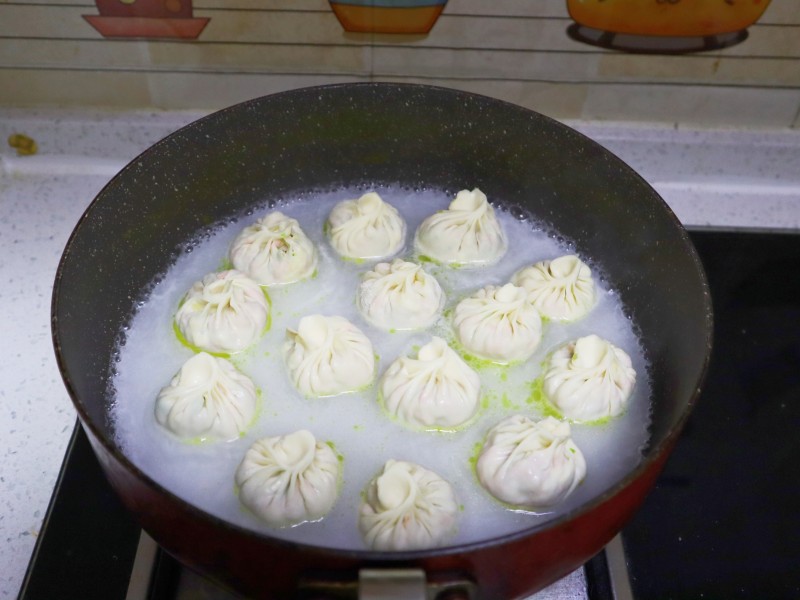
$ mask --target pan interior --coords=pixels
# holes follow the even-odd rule
[[[327,243],[322,225],[336,202],[346,198],[358,198],[365,190],[343,190],[280,204],[276,209],[298,220],[318,251],[317,275],[285,287],[270,287],[272,326],[255,347],[230,359],[261,391],[262,413],[242,437],[225,443],[187,444],[174,439],[154,420],[153,401],[193,352],[179,343],[171,327],[174,311],[185,291],[201,276],[216,271],[237,233],[265,210],[232,224],[179,260],[135,318],[120,353],[119,373],[115,379],[115,434],[126,455],[148,475],[187,501],[232,523],[270,535],[314,545],[359,550],[365,546],[353,524],[366,483],[388,459],[411,461],[433,471],[452,484],[460,506],[457,533],[448,542],[455,545],[477,542],[539,526],[566,513],[605,491],[638,464],[648,434],[650,393],[647,368],[635,330],[595,270],[598,301],[588,316],[573,323],[546,322],[542,339],[534,355],[521,364],[503,367],[472,358],[467,361],[478,373],[481,384],[478,414],[469,425],[456,432],[422,432],[409,429],[385,414],[378,401],[380,385],[330,398],[303,398],[289,381],[281,356],[286,329],[297,330],[300,317],[315,314],[343,316],[366,334],[377,357],[376,380],[380,379],[398,356],[413,356],[436,335],[457,349],[451,318],[443,317],[422,331],[383,331],[364,321],[353,301],[362,276],[374,264],[340,260]],[[477,483],[473,462],[488,428],[515,414],[541,418],[549,411],[537,394],[543,362],[549,352],[567,342],[592,333],[610,341],[630,355],[639,377],[624,416],[600,425],[574,424],[571,435],[587,464],[588,477],[568,498],[554,506],[530,512],[510,511],[490,497]],[[231,489],[233,476],[248,447],[261,438],[291,433],[306,428],[320,440],[331,443],[342,456],[343,476],[336,504],[323,521],[282,529],[267,526],[242,509]],[[557,242],[549,232],[534,229],[535,225],[499,210],[499,217],[509,241],[509,250],[496,264],[479,269],[457,269],[425,262],[425,271],[444,287],[446,316],[460,300],[486,285],[503,285],[514,273],[536,261],[571,253],[571,248]],[[381,196],[405,217],[409,238],[424,218],[448,206],[452,193],[380,188]],[[418,261],[408,243],[400,256]],[[215,486],[221,480],[231,485]]]

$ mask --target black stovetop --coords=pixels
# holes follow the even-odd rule
[[[634,599],[683,598],[800,598],[800,408],[800,234],[693,230],[691,234],[710,280],[715,314],[714,351],[703,394],[652,493],[622,535]],[[46,600],[71,598],[113,600],[125,598],[140,531],[107,485],[83,432],[76,429],[19,597],[23,600]],[[163,552],[151,582],[151,598],[170,598],[180,567]],[[603,552],[585,567],[590,599],[613,598]]]
[[[800,598],[800,234],[693,233],[692,237],[708,274],[715,313],[714,349],[704,391],[660,479],[642,509],[624,531],[624,541],[633,590],[636,598],[760,598]]]

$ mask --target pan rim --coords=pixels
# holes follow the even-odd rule
[[[435,557],[451,556],[502,545],[553,529],[587,514],[612,499],[634,483],[670,449],[683,429],[701,393],[711,356],[713,333],[713,311],[708,281],[700,259],[685,229],[671,209],[649,183],[623,161],[589,137],[554,119],[518,105],[479,94],[430,85],[403,83],[361,82],[331,84],[290,90],[248,100],[211,113],[178,129],[146,149],[132,160],[100,190],[78,221],[69,237],[57,268],[51,302],[51,335],[60,374],[82,424],[113,458],[140,481],[195,517],[213,526],[277,546],[325,556],[392,563],[415,561]],[[357,550],[313,545],[279,538],[232,523],[205,511],[181,498],[154,480],[131,461],[93,419],[78,394],[68,372],[58,336],[60,296],[65,266],[69,259],[74,243],[96,206],[102,203],[108,191],[142,158],[177,136],[182,135],[208,121],[272,98],[311,93],[324,93],[329,90],[357,88],[427,90],[503,105],[524,114],[534,114],[578,137],[585,144],[598,147],[617,161],[620,168],[649,188],[670,219],[682,245],[698,272],[705,311],[704,318],[705,345],[704,359],[692,380],[696,381],[693,393],[661,441],[649,448],[636,467],[604,491],[560,516],[534,526],[500,536],[467,543],[424,550],[398,551]]]

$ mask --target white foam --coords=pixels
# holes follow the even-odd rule
[[[350,319],[369,336],[379,357],[379,374],[401,353],[412,353],[434,334],[451,339],[451,329],[445,317],[429,331],[386,333],[370,326],[359,316],[354,299],[360,275],[371,265],[341,261],[324,239],[323,222],[335,202],[360,196],[362,189],[321,194],[310,199],[288,199],[279,206],[284,213],[295,218],[321,251],[317,278],[269,291],[272,301],[272,326],[259,345],[231,360],[259,386],[264,400],[259,419],[245,437],[231,443],[190,445],[173,438],[154,421],[154,402],[159,391],[192,353],[175,339],[171,320],[182,296],[194,281],[222,266],[229,244],[240,230],[267,210],[256,210],[254,216],[224,227],[178,259],[134,318],[120,353],[114,385],[117,394],[112,412],[118,442],[130,459],[153,479],[204,510],[236,524],[279,537],[317,545],[356,549],[365,548],[356,526],[361,491],[388,458],[414,461],[437,472],[452,483],[463,509],[453,544],[477,541],[534,526],[584,502],[611,486],[636,465],[647,438],[650,393],[645,360],[631,322],[626,318],[614,294],[599,283],[599,303],[586,319],[567,325],[545,323],[541,348],[527,362],[510,368],[480,368],[485,406],[475,424],[457,433],[412,432],[386,417],[376,401],[377,385],[360,393],[322,399],[304,399],[294,390],[284,370],[280,352],[286,326],[295,327],[302,316],[313,313],[338,314]],[[630,353],[639,379],[628,411],[621,417],[603,426],[573,426],[574,439],[586,456],[589,471],[586,480],[558,510],[544,515],[510,511],[491,498],[477,483],[470,460],[488,428],[504,417],[517,412],[539,417],[537,406],[528,402],[531,382],[540,375],[541,364],[548,352],[560,343],[594,332]],[[302,428],[310,429],[319,439],[331,441],[344,458],[342,491],[334,510],[321,521],[284,529],[269,528],[240,506],[232,477],[247,448],[258,438],[292,432]],[[519,220],[501,211],[500,216],[510,242],[508,254],[497,264],[485,270],[456,270],[425,264],[446,291],[448,309],[468,293],[484,285],[506,283],[516,270],[539,260],[550,259],[573,251],[527,220]],[[440,192],[413,193],[395,188],[380,189],[381,196],[399,210],[408,222],[407,248],[400,256],[411,258],[414,232],[424,217],[447,206],[451,196]],[[592,265],[597,279],[597,267],[589,257],[581,257]]]

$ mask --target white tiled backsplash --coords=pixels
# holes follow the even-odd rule
[[[450,0],[428,34],[378,34],[345,32],[327,0],[194,0],[191,14],[197,38],[147,39],[103,35],[89,20],[101,15],[101,4],[133,5],[137,2],[176,7],[191,5],[189,0],[21,0],[0,3],[0,107],[100,107],[122,109],[212,110],[260,95],[308,85],[364,81],[422,82],[481,93],[511,101],[560,119],[645,121],[709,127],[800,128],[800,1],[773,0],[758,21],[747,28],[747,40],[727,48],[681,55],[665,56],[626,53],[577,42],[566,33],[572,22],[566,0]],[[694,0],[709,5],[766,4],[769,0]],[[133,19],[110,16],[103,25],[132,28]],[[666,6],[661,0],[636,0],[642,3]],[[608,6],[633,0],[602,0]],[[584,4],[601,0],[573,0]]]

